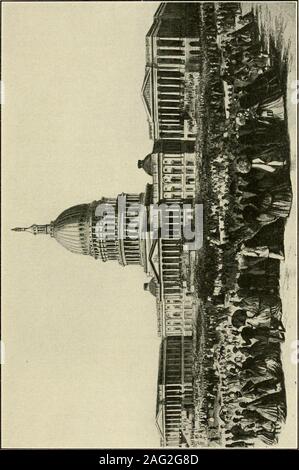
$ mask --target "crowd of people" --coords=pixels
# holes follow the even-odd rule
[[[198,335],[194,366],[202,365],[196,389],[197,419],[194,434],[194,444],[205,442],[209,445],[224,445],[228,447],[248,447],[261,444],[270,445],[277,443],[281,426],[286,417],[286,399],[281,356],[281,344],[284,340],[283,316],[279,288],[280,263],[284,258],[284,226],[291,209],[292,193],[289,175],[289,146],[285,106],[286,64],[277,60],[278,55],[263,42],[255,11],[242,14],[240,3],[202,3],[202,23],[207,40],[205,60],[209,63],[209,75],[203,78],[208,81],[206,101],[208,105],[204,116],[198,112],[198,120],[207,119],[207,140],[198,144],[201,166],[200,180],[204,207],[204,249],[206,253],[204,262],[207,289],[197,293],[203,300],[200,314],[201,330],[204,323],[205,334]]]

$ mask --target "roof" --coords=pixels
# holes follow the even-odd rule
[[[151,119],[152,121],[152,93],[151,72],[151,68],[147,66],[144,81],[142,87],[141,93],[142,95],[142,99],[145,107],[146,113],[150,121]]]

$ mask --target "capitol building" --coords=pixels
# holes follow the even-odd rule
[[[194,216],[196,185],[196,166],[194,144],[197,129],[192,104],[192,87],[186,85],[195,83],[198,72],[194,58],[198,53],[198,42],[194,39],[197,34],[189,10],[195,6],[177,3],[160,5],[154,18],[154,22],[146,38],[147,60],[142,94],[150,129],[150,135],[153,140],[153,151],[142,160],[138,161],[137,166],[148,174],[148,183],[144,191],[138,194],[123,193],[113,197],[104,197],[89,204],[79,204],[65,210],[53,221],[45,225],[33,225],[27,228],[16,228],[12,230],[29,232],[35,235],[45,235],[54,239],[67,250],[76,254],[91,256],[97,261],[118,263],[122,266],[140,265],[148,279],[143,290],[154,296],[157,310],[158,332],[161,339],[157,388],[156,423],[161,436],[161,446],[191,447],[193,415],[193,331],[196,306],[193,277],[194,273],[195,249],[186,238],[184,230],[186,224],[185,205]],[[191,93],[187,95],[187,87]]]

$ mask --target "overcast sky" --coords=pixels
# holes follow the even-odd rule
[[[68,252],[53,239],[11,232],[11,227],[36,223],[48,223],[67,207],[124,192],[142,192],[150,178],[137,167],[137,160],[144,157],[152,148],[141,97],[145,63],[145,35],[150,26],[158,3],[75,3],[38,2],[34,3],[6,3],[2,5],[3,45],[3,78],[5,85],[5,105],[3,111],[3,276],[3,339],[5,343],[6,361],[3,370],[3,445],[9,447],[152,447],[160,445],[155,422],[156,391],[159,341],[157,335],[155,299],[142,289],[146,278],[141,267],[122,267],[116,262],[104,263]]]

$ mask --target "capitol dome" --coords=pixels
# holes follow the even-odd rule
[[[89,253],[89,238],[90,204],[80,204],[69,208],[62,212],[51,225],[51,236],[55,238],[59,244],[68,250],[74,253],[88,255]]]
[[[17,227],[11,230],[18,232],[28,232],[34,235],[49,235],[70,252],[78,254],[89,255],[96,259],[104,261],[113,260],[118,261],[121,265],[134,264],[144,264],[143,245],[136,236],[136,231],[142,226],[144,213],[140,205],[144,198],[144,194],[129,194],[121,193],[115,198],[105,197],[87,204],[81,204],[73,206],[65,210],[51,223],[43,225],[34,224],[29,227]],[[136,230],[136,219],[139,221]]]
[[[42,225],[34,224],[29,227],[17,227],[11,230],[19,232],[28,232],[34,235],[40,235],[44,234],[49,235],[54,238],[61,245],[69,251],[74,253],[87,255],[90,254],[90,235],[91,213],[94,203],[89,204],[82,204],[73,206],[63,211],[56,219],[49,224]]]

